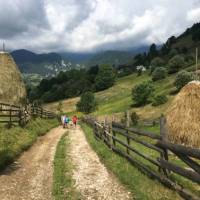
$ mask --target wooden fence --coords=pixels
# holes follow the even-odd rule
[[[157,134],[135,128],[127,128],[125,125],[113,122],[110,124],[100,123],[96,121],[90,117],[88,117],[83,120],[89,124],[93,127],[95,137],[99,140],[101,140],[113,151],[124,157],[140,170],[152,178],[156,179],[166,186],[178,192],[184,199],[191,200],[200,200],[200,191],[190,191],[187,186],[183,187],[185,181],[191,184],[200,189],[200,149],[192,148],[181,145],[171,143],[167,140],[167,136],[165,128],[165,119],[162,117],[160,121],[160,134]]]
[[[17,124],[21,126],[23,126],[28,123],[28,122],[31,118],[31,117],[50,118],[54,118],[57,116],[52,112],[50,112],[40,107],[34,105],[30,105],[20,106],[13,105],[2,103],[0,103],[0,123],[3,123],[8,125],[9,127],[13,125],[13,124]]]

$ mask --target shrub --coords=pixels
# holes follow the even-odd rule
[[[136,112],[132,112],[130,117],[131,119],[131,121],[133,125],[137,125],[138,123],[139,117],[137,113]]]
[[[165,78],[167,73],[166,69],[162,67],[159,67],[155,69],[152,75],[152,80],[155,81],[160,80]]]
[[[83,94],[82,93],[80,101],[78,102],[76,106],[77,106],[77,110],[81,112],[87,113],[91,113],[91,112],[95,111],[96,107],[97,107],[97,103],[94,95],[92,92],[87,92]]]
[[[154,91],[154,87],[152,83],[153,82],[146,81],[148,82],[144,82],[135,86],[132,90],[132,98],[133,100],[137,106],[141,106],[146,104],[150,102],[150,98],[152,97]]]
[[[194,78],[192,74],[192,73],[185,71],[180,71],[177,75],[175,79],[174,84],[177,89],[178,90],[179,90],[189,82],[193,80]]]
[[[184,63],[184,57],[179,55],[177,55],[173,57],[169,60],[168,64],[169,66],[168,73],[174,73],[178,72],[181,67],[183,67]]]
[[[152,105],[155,106],[161,105],[166,103],[168,99],[166,96],[167,95],[162,94],[164,95],[156,95],[153,99],[153,101]]]

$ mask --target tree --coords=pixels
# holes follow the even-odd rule
[[[164,60],[162,58],[158,57],[154,58],[151,62],[151,74],[155,69],[157,67],[162,67],[164,64]]]
[[[139,116],[136,112],[132,112],[130,116],[132,124],[135,125],[137,125],[139,120]]]
[[[177,75],[175,79],[174,84],[177,89],[178,90],[179,90],[186,85],[186,84],[194,79],[193,74],[189,72],[182,70],[184,71],[180,71]]]
[[[150,98],[152,97],[154,91],[154,87],[152,83],[153,82],[146,81],[148,82],[144,82],[135,86],[132,90],[132,98],[136,105],[137,106],[141,106],[146,104],[150,102]]]
[[[156,68],[153,72],[152,76],[152,80],[155,81],[160,80],[165,78],[167,73],[166,69],[162,67],[160,67]]]
[[[88,79],[93,83],[95,83],[95,79],[99,71],[99,66],[97,65],[90,67],[88,71],[87,70]]]
[[[108,65],[104,64],[106,65],[101,65],[97,76],[95,80],[95,87],[97,91],[100,91],[108,88],[112,86],[113,86],[115,79],[115,75],[113,71],[113,68],[109,65]]]
[[[169,53],[169,57],[171,58],[178,54],[178,53],[177,49],[173,49],[175,48],[171,49]]]
[[[82,93],[80,101],[78,102],[76,106],[77,106],[77,110],[84,113],[88,113],[87,114],[92,112],[95,111],[96,107],[97,109],[97,102],[93,93],[91,92],[87,92],[83,94]]]
[[[162,94],[163,95],[158,95],[154,96],[152,103],[153,106],[156,106],[161,105],[166,103],[168,99],[166,95]]]
[[[174,73],[178,72],[181,67],[183,67],[184,63],[185,63],[184,61],[184,57],[180,55],[177,55],[173,57],[169,60],[168,64],[169,66],[168,73]]]
[[[158,54],[157,47],[154,43],[150,46],[149,51],[149,57],[152,58],[156,57]]]

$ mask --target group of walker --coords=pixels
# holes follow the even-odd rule
[[[63,128],[68,128],[73,125],[73,127],[77,128],[76,127],[78,121],[78,117],[76,115],[72,117],[72,120],[71,118],[66,116],[67,115],[62,115],[61,118],[61,120]]]

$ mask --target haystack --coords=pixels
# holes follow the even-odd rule
[[[200,148],[200,82],[198,81],[193,81],[189,83],[184,87],[182,89],[176,97],[169,108],[166,115],[168,132],[169,140],[174,143],[181,144],[188,146]]]
[[[6,52],[0,52],[0,102],[12,104],[21,104],[26,98],[26,91],[24,83],[22,77],[18,68],[10,54]]]

